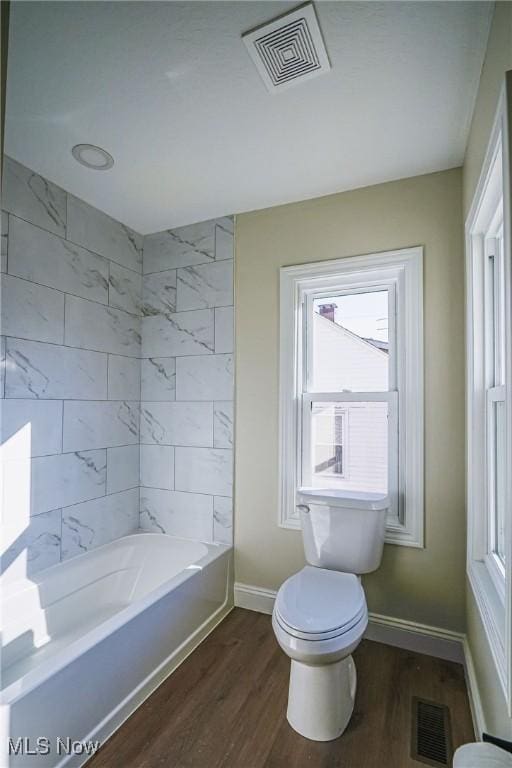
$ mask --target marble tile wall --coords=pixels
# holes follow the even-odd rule
[[[144,242],[142,304],[142,338],[140,452],[141,481],[140,498],[140,524],[143,529],[164,532],[178,536],[231,544],[233,532],[232,499],[233,477],[233,219],[227,217],[146,236]]]
[[[4,360],[1,378],[3,467],[2,571],[14,577],[34,572],[139,528],[139,437],[141,380],[142,236],[7,157],[3,173],[1,260],[1,349]],[[155,367],[145,371],[145,383],[151,388],[161,376]],[[166,380],[175,375],[167,362],[162,364]]]
[[[232,544],[233,430],[233,219],[227,217],[143,237],[11,159],[5,158],[2,194],[0,357],[1,434],[3,465],[1,552],[2,571],[9,579],[32,573],[140,528],[203,540]]]

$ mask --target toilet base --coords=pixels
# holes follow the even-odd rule
[[[289,723],[293,729],[306,738],[317,741],[329,741],[338,738],[346,729],[353,711],[356,688],[356,669],[351,655],[338,662],[330,664],[313,666],[292,659],[291,665],[287,717]]]

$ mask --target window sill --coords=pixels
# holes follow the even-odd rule
[[[507,683],[507,666],[505,650],[505,620],[502,600],[492,578],[483,561],[473,560],[468,563],[467,573],[471,588],[491,651],[495,667],[507,702],[510,707],[510,694]]]

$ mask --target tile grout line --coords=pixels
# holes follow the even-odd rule
[[[63,455],[64,447],[64,419],[65,403],[64,398],[58,402],[61,402],[61,455]],[[60,556],[59,561],[62,562],[63,558],[63,511],[61,506],[60,510],[61,524],[60,551]],[[64,293],[64,327],[63,329],[64,337],[63,341],[65,341],[66,331],[66,296]],[[66,227],[67,225],[67,201],[68,197],[66,192]]]
[[[16,341],[28,342],[36,344],[47,344],[56,347],[62,347],[75,350],[79,352],[91,352],[95,354],[101,354],[106,355],[110,354],[133,359],[137,359],[137,355],[130,355],[117,352],[111,352],[103,350],[93,349],[86,347],[79,347],[66,344],[58,344],[53,342],[43,341],[17,336],[6,336],[6,338]],[[199,357],[203,355],[195,355]],[[104,304],[99,306],[105,306]]]
[[[69,198],[69,194],[67,190],[63,190],[65,195],[65,214],[64,235],[64,239],[68,241],[68,218]]]
[[[22,216],[6,209],[0,209],[5,213],[12,217],[21,221],[28,225],[59,239],[73,246],[81,249],[105,261],[113,262],[116,265],[128,270],[141,278],[142,273],[111,257],[98,252],[71,239],[67,235],[67,233],[63,235],[53,231],[22,217]],[[123,226],[120,222],[118,222],[114,219],[111,220]]]
[[[10,237],[9,234],[10,218],[10,214],[7,212],[5,212],[7,217],[7,240],[6,261],[6,271],[5,273],[7,274],[9,270],[9,241]]]
[[[138,515],[137,517],[138,527],[141,528],[141,495],[142,473],[141,429],[142,399],[142,358],[144,338],[143,331],[144,315],[145,299],[144,266],[145,236],[142,236],[141,259],[141,311],[140,332],[141,340],[139,362],[139,401],[138,424],[139,435],[138,446],[139,465],[138,488]]]
[[[42,511],[30,516],[30,520],[34,519],[51,512],[55,512],[61,510],[63,514],[65,510],[93,502],[97,502],[107,497],[112,497],[127,493],[137,489],[137,485],[132,487],[109,493],[104,493],[98,496],[94,496],[86,499],[68,504],[50,508],[50,509]]]

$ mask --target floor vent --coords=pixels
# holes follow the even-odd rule
[[[450,718],[449,710],[447,706],[419,698],[413,696],[412,705],[412,734],[411,757],[415,760],[431,766],[451,766],[452,756],[452,748]]]
[[[290,12],[285,14],[264,25],[245,33],[242,38],[254,63],[268,90],[274,92],[316,76],[330,70],[330,65],[314,7],[312,3],[308,3]]]

